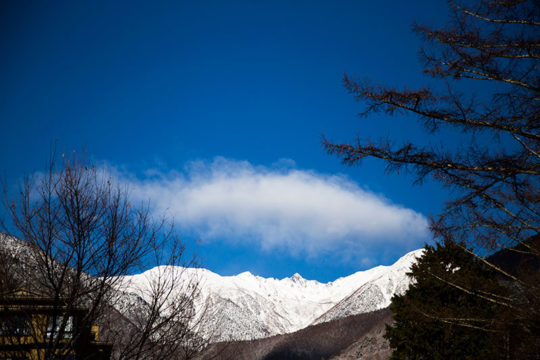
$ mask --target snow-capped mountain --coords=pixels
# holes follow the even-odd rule
[[[144,300],[145,292],[157,276],[172,276],[176,282],[185,284],[184,288],[193,283],[199,283],[200,295],[195,304],[195,311],[202,316],[198,330],[214,340],[248,340],[297,331],[307,326],[351,315],[377,310],[389,306],[392,295],[404,292],[411,282],[406,273],[415,259],[422,254],[422,250],[417,250],[407,254],[390,266],[380,266],[326,283],[304,279],[298,274],[280,280],[272,278],[264,278],[245,272],[235,276],[221,276],[205,269],[162,267],[151,269],[141,274],[125,277],[125,283],[128,291],[139,294]]]
[[[235,276],[221,276],[205,269],[161,266],[149,270],[141,274],[123,277],[122,285],[118,288],[120,296],[114,307],[129,319],[150,304],[151,289],[158,278],[174,281],[181,291],[193,291],[192,285],[198,285],[199,294],[194,303],[197,327],[202,335],[215,341],[224,340],[248,340],[294,332],[311,325],[387,307],[392,296],[397,293],[403,293],[409,286],[410,280],[406,275],[411,265],[423,250],[416,250],[407,254],[390,266],[380,266],[326,283],[304,279],[299,273],[285,279],[264,278],[245,272]],[[23,269],[33,262],[28,246],[19,239],[0,233],[2,247],[13,257],[19,260]]]
[[[405,293],[411,281],[406,275],[410,267],[421,254],[423,250],[417,250],[407,254],[401,258],[391,266],[379,266],[369,270],[368,271],[373,273],[371,279],[363,284],[314,321],[313,324],[317,324],[352,315],[374,311],[389,306],[393,295]]]

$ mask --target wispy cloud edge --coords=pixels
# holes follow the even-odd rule
[[[397,246],[404,247],[426,240],[429,234],[427,219],[421,214],[405,207],[394,204],[383,196],[364,189],[343,175],[326,175],[312,171],[295,169],[293,161],[281,161],[270,167],[255,166],[246,161],[231,160],[219,157],[210,162],[200,161],[189,163],[182,172],[149,171],[147,178],[139,179],[109,166],[106,171],[120,183],[129,187],[133,200],[150,200],[154,211],[172,216],[182,231],[186,231],[207,240],[254,243],[266,250],[283,249],[293,254],[314,257],[330,252],[355,253],[377,246]]]

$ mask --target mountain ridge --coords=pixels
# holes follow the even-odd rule
[[[195,282],[199,284],[200,296],[195,302],[196,312],[204,315],[200,322],[200,331],[214,341],[241,340],[251,340],[276,335],[295,332],[308,326],[356,314],[369,312],[387,307],[393,294],[404,292],[411,281],[406,274],[410,266],[423,251],[420,249],[409,252],[393,264],[388,266],[379,266],[325,283],[305,279],[298,273],[282,279],[266,278],[254,275],[247,271],[233,276],[221,276],[207,269],[201,268],[171,268],[162,266],[150,269],[140,274],[124,277],[127,291],[142,294],[156,276],[166,276],[170,272],[176,273],[176,281],[184,283]]]
[[[379,266],[343,277],[327,283],[305,279],[297,273],[283,279],[265,278],[246,271],[234,276],[222,276],[203,268],[187,268],[168,266],[158,266],[136,275],[122,276],[116,290],[122,299],[116,303],[117,310],[128,319],[152,302],[148,294],[152,294],[151,288],[160,278],[177,283],[178,294],[193,289],[193,285],[198,285],[199,296],[195,298],[193,303],[196,316],[193,321],[201,335],[211,342],[259,339],[275,335],[292,333],[312,325],[384,308],[389,306],[392,295],[405,292],[411,281],[406,274],[413,263],[423,250],[410,251],[390,266]],[[3,235],[3,247],[12,255],[20,259],[26,258],[30,250],[24,241]],[[25,266],[26,260],[20,265]]]

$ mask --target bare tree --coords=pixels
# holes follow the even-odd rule
[[[159,254],[168,253],[166,261],[158,256],[155,263],[166,264],[152,269],[142,283],[123,279],[119,288],[126,292],[140,295],[144,302],[141,306],[135,306],[129,314],[129,323],[121,327],[110,326],[109,338],[123,338],[122,346],[116,349],[115,357],[119,359],[133,360],[140,359],[188,359],[192,358],[207,345],[207,341],[195,332],[203,318],[204,312],[201,308],[201,313],[196,313],[195,302],[199,296],[198,279],[193,277],[195,273],[187,273],[188,269],[184,266],[172,266],[178,263],[178,255],[182,254],[183,250],[173,249],[179,244],[174,244],[172,249],[160,250]],[[117,317],[113,316],[107,319],[111,323],[118,321]]]
[[[201,346],[201,340],[195,335],[191,326],[194,315],[193,301],[197,295],[197,281],[179,284],[164,275],[156,280],[148,296],[142,296],[138,310],[130,309],[131,304],[121,307],[127,296],[137,296],[125,292],[122,287],[123,276],[139,272],[156,265],[169,265],[174,269],[184,269],[180,265],[185,265],[184,247],[171,225],[163,219],[157,221],[151,217],[148,205],[137,206],[129,201],[128,190],[115,185],[112,178],[85,162],[84,156],[66,158],[62,154],[62,165],[57,167],[53,157],[46,173],[25,179],[15,200],[4,190],[4,204],[9,213],[14,233],[23,240],[26,250],[25,269],[27,275],[18,282],[25,290],[54,299],[54,312],[47,330],[45,359],[52,359],[60,353],[69,354],[83,335],[74,330],[97,324],[102,326],[100,339],[112,343],[114,357],[121,359],[190,359],[192,349]],[[70,322],[70,313],[81,308],[86,309],[76,328]],[[140,311],[138,319],[128,317],[130,310],[132,314]]]
[[[506,304],[516,322],[520,322],[525,334],[532,335],[539,320],[540,289],[538,271],[511,271],[488,258],[493,252],[504,250],[538,262],[540,258],[540,246],[537,240],[540,227],[539,186],[540,164],[540,2],[531,0],[478,0],[474,2],[448,1],[451,12],[451,21],[443,28],[438,30],[414,24],[414,31],[422,37],[427,46],[421,50],[425,65],[424,73],[441,81],[441,87],[399,90],[344,76],[345,86],[355,98],[366,105],[362,117],[379,111],[389,115],[414,115],[423,123],[430,134],[436,136],[449,128],[460,129],[463,143],[468,145],[460,148],[420,146],[412,142],[396,146],[389,141],[375,142],[358,138],[351,144],[337,144],[325,139],[322,143],[329,153],[338,155],[347,164],[357,164],[366,156],[386,160],[388,171],[406,170],[416,174],[416,181],[420,182],[429,176],[453,190],[453,195],[440,215],[431,221],[431,228],[438,239],[456,242],[487,266],[497,271],[516,286],[511,299]],[[499,300],[496,294],[491,294],[492,300]]]

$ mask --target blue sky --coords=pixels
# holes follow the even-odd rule
[[[413,21],[439,26],[446,21],[445,1],[169,1],[48,1],[2,1],[0,8],[0,131],[2,135],[0,174],[11,185],[27,174],[44,169],[52,143],[57,141],[60,152],[85,149],[89,156],[119,181],[130,185],[134,198],[152,200],[155,212],[167,211],[186,240],[202,239],[196,250],[204,266],[225,276],[246,271],[259,275],[281,278],[297,272],[307,278],[329,281],[378,264],[389,264],[407,251],[421,247],[429,238],[424,226],[427,217],[440,211],[447,193],[433,182],[413,187],[409,174],[385,174],[383,163],[369,159],[357,167],[344,167],[337,158],[326,154],[321,145],[322,134],[336,142],[350,141],[357,135],[375,139],[389,137],[401,142],[410,139],[422,143],[435,143],[413,119],[378,115],[360,120],[356,114],[363,109],[342,86],[343,73],[396,86],[422,86],[433,81],[422,76],[418,52],[421,42],[410,30]]]

